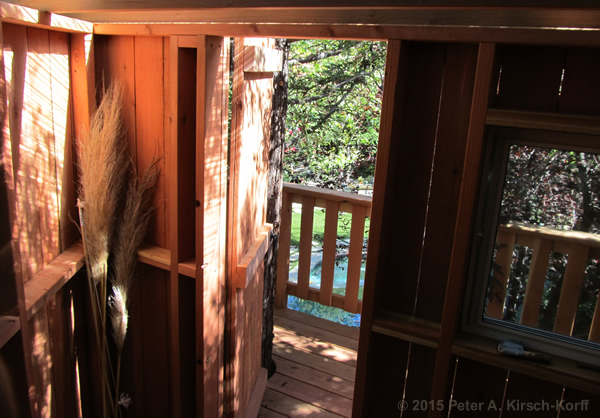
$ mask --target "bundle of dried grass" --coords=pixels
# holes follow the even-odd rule
[[[114,251],[112,285],[112,295],[109,302],[109,312],[111,320],[113,337],[117,348],[117,364],[114,399],[114,417],[118,416],[119,402],[120,396],[119,391],[122,351],[127,333],[128,317],[128,291],[135,276],[137,267],[137,253],[146,235],[152,211],[152,197],[159,175],[158,160],[154,160],[146,171],[142,179],[138,180],[137,174],[133,171],[125,197],[125,205],[121,220],[118,225]]]
[[[89,272],[96,285],[106,280],[108,258],[110,250],[110,240],[113,230],[116,212],[122,192],[126,183],[126,175],[128,164],[120,116],[121,106],[121,87],[114,82],[105,92],[102,101],[90,123],[90,128],[81,139],[78,155],[79,161],[79,201],[82,230],[85,234],[84,241]]]

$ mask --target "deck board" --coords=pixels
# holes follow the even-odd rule
[[[315,417],[350,417],[353,397],[358,333],[358,329],[345,326],[287,309],[275,309],[275,319],[273,356],[278,370],[269,380],[258,417],[266,418],[310,416]]]

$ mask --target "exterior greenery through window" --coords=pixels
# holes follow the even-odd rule
[[[484,240],[478,256],[480,260],[476,275],[487,276],[487,284],[480,289],[484,296],[476,309],[479,323],[498,326],[505,329],[491,334],[501,339],[512,335],[518,339],[529,334],[536,335],[541,342],[548,339],[597,350],[600,342],[598,296],[600,288],[600,154],[593,141],[572,136],[571,142],[568,135],[542,141],[543,135],[535,134],[536,141],[524,140],[528,134],[522,132],[513,137],[509,134],[492,135],[495,139],[493,150],[488,156],[490,166],[482,212],[481,229]]]

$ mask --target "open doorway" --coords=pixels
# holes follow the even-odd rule
[[[277,293],[273,357],[278,371],[270,380],[263,402],[263,412],[267,417],[270,410],[284,415],[289,406],[345,416],[351,413],[369,229],[371,212],[371,196],[374,177],[387,46],[385,42],[330,40],[286,40],[283,46],[289,51],[284,69],[285,77],[278,84],[287,86],[285,104],[287,112],[282,140],[283,181],[277,274]],[[274,115],[277,111],[277,96],[274,101]]]

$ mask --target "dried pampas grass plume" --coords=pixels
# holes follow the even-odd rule
[[[84,233],[87,260],[92,278],[96,284],[106,279],[107,263],[110,250],[110,241],[119,200],[125,185],[128,162],[120,117],[121,105],[121,88],[117,83],[113,83],[105,92],[102,100],[90,123],[90,129],[82,136],[78,150],[79,180],[79,205],[84,218],[80,220]]]

